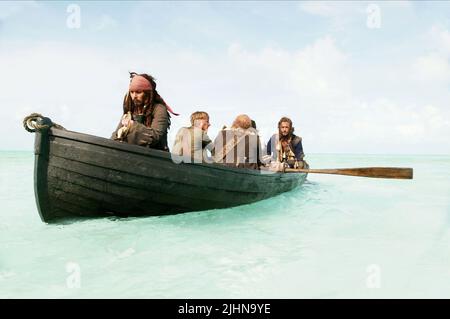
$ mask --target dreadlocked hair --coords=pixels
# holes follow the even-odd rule
[[[168,107],[167,103],[164,100],[159,94],[156,89],[156,85],[155,78],[148,74],[139,74],[135,72],[130,72],[130,79],[138,75],[143,77],[148,80],[151,84],[152,90],[150,91],[144,91],[146,98],[149,97],[149,107],[145,108],[144,115],[146,119],[145,124],[147,126],[151,124],[152,120],[152,114],[156,103],[157,104],[161,104]],[[129,112],[133,113],[136,108],[134,104],[128,91],[124,97],[123,108],[123,113],[125,114]],[[169,128],[171,123],[170,120],[170,114],[168,113],[169,120],[168,127]]]

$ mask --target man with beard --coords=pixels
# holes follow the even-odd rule
[[[169,151],[167,140],[167,133],[170,126],[170,117],[169,112],[176,115],[161,97],[156,90],[156,84],[153,77],[147,74],[138,74],[134,72],[130,74],[131,79],[128,92],[125,96],[123,106],[123,116],[117,128],[110,137],[115,140],[161,150],[165,151]]]
[[[267,154],[271,156],[273,160],[282,163],[287,167],[294,168],[305,168],[309,165],[303,160],[304,154],[302,144],[302,138],[294,134],[294,128],[290,119],[286,117],[282,117],[278,123],[278,134],[274,134],[268,142],[267,145]]]

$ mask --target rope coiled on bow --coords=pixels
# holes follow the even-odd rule
[[[29,132],[34,133],[34,132],[48,129],[51,127],[54,127],[58,129],[65,129],[62,126],[52,122],[49,118],[45,117],[38,113],[33,113],[24,118],[23,123],[24,128]]]

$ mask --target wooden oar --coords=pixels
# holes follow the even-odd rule
[[[350,168],[328,169],[296,169],[286,168],[285,172],[290,173],[308,173],[331,174],[344,175],[365,177],[378,178],[406,179],[413,179],[413,168],[382,167],[364,167],[362,168]]]

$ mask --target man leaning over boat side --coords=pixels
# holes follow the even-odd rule
[[[214,141],[214,159],[216,163],[220,163],[229,166],[234,167],[254,169],[259,169],[261,165],[260,158],[259,160],[261,150],[260,141],[256,128],[252,127],[252,121],[248,115],[242,114],[237,116],[232,125],[231,128],[224,127],[218,134]]]
[[[130,74],[131,79],[128,92],[125,96],[123,106],[123,115],[118,126],[111,136],[111,139],[165,151],[169,151],[167,140],[167,134],[170,127],[170,117],[169,112],[176,115],[161,97],[156,90],[156,84],[153,77],[147,74],[138,74],[134,72]]]
[[[268,155],[270,155],[274,161],[284,164],[285,167],[296,168],[307,168],[308,164],[304,160],[304,154],[301,137],[294,134],[294,128],[291,119],[282,116],[278,123],[278,132],[271,137],[267,144],[266,150]]]
[[[207,134],[208,128],[210,127],[209,116],[207,112],[198,111],[191,114],[190,118],[191,126],[189,127],[182,127],[178,132],[175,138],[175,141],[172,150],[172,159],[178,163],[182,162],[191,163],[211,162],[207,154],[207,149],[213,154],[213,145],[211,140]]]

